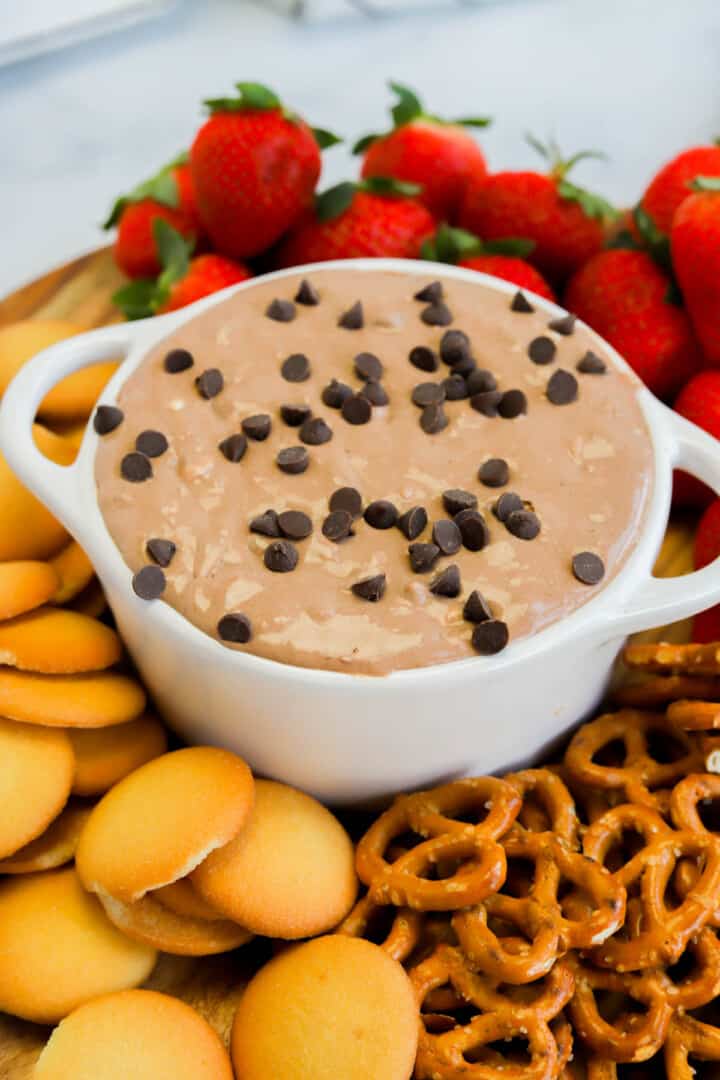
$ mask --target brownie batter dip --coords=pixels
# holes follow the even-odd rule
[[[148,603],[166,602],[223,645],[292,665],[375,675],[494,653],[577,609],[614,578],[632,549],[648,503],[652,476],[650,439],[636,397],[639,382],[615,367],[595,337],[570,316],[553,319],[529,296],[497,291],[478,281],[434,280],[420,267],[418,275],[340,268],[259,281],[193,319],[153,349],[123,386],[116,406],[101,406],[93,419],[99,439],[95,472],[100,506],[110,533],[134,575],[131,587]]]

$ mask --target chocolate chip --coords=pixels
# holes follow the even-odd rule
[[[506,527],[511,534],[518,538],[525,540],[532,540],[539,534],[541,527],[540,520],[534,512],[523,508],[511,512],[507,517],[505,521]]]
[[[535,309],[534,308],[527,299],[522,291],[517,291],[514,296],[510,306],[512,311],[518,313],[533,313]]]
[[[565,336],[569,336],[573,334],[577,318],[574,314],[568,313],[563,316],[552,319],[548,324],[548,328],[559,334]]]
[[[248,617],[240,613],[229,613],[222,617],[217,624],[218,635],[222,640],[237,644],[245,644],[251,640],[252,634],[252,628],[251,623]]]
[[[166,579],[162,569],[155,565],[146,565],[135,574],[132,579],[132,587],[137,596],[144,600],[150,601],[159,598],[165,590],[166,584]]]
[[[350,386],[332,378],[330,383],[323,389],[321,397],[324,404],[328,407],[336,409],[340,409],[345,401],[349,398],[353,396],[353,391]]]
[[[439,366],[439,357],[433,350],[425,346],[417,346],[410,350],[408,357],[409,361],[413,366],[422,371],[431,372],[435,371]]]
[[[304,447],[296,446],[280,450],[276,458],[276,462],[281,471],[292,475],[304,473],[307,469],[309,465],[309,455]]]
[[[546,393],[548,400],[555,405],[565,405],[574,402],[578,395],[578,382],[573,374],[563,369],[558,369],[553,374],[547,384]]]
[[[490,619],[476,625],[473,630],[471,638],[473,647],[480,655],[493,655],[503,650],[508,643],[509,637],[508,627],[502,620]]]
[[[271,417],[267,414],[256,414],[244,419],[241,424],[242,430],[247,437],[255,441],[264,441],[269,436],[272,424]]]
[[[467,621],[474,623],[480,623],[492,618],[492,612],[486,600],[479,591],[473,590],[468,597],[463,608],[463,618]]]
[[[338,326],[350,330],[357,330],[363,328],[364,324],[364,315],[362,301],[357,301],[341,315],[338,321]]]
[[[298,352],[287,357],[283,362],[281,368],[281,375],[287,382],[297,383],[305,381],[310,377],[311,372],[309,358],[304,354]]]
[[[320,296],[318,292],[311,282],[306,279],[303,279],[294,298],[295,302],[307,306],[317,306],[320,302]]]
[[[179,373],[188,369],[194,365],[194,358],[188,350],[181,348],[176,348],[168,352],[164,358],[163,365],[166,372],[174,374]]]
[[[222,373],[217,369],[208,369],[195,379],[195,385],[197,390],[201,397],[207,400],[211,399],[218,395],[223,389],[224,385],[224,379]]]
[[[412,570],[416,573],[425,573],[431,571],[440,556],[440,549],[435,543],[424,543],[418,542],[409,544],[408,551]]]
[[[414,299],[418,301],[429,303],[437,302],[443,298],[444,293],[441,281],[435,281],[422,288],[414,294]]]
[[[463,510],[477,508],[478,501],[475,495],[462,489],[449,489],[444,491],[442,496],[443,504],[447,512],[452,516]]]
[[[361,425],[369,422],[372,414],[372,406],[366,397],[361,394],[355,394],[344,401],[341,408],[341,413],[344,419],[349,423],[353,425]]]
[[[280,414],[282,419],[287,426],[294,427],[299,427],[312,416],[312,411],[310,407],[306,405],[282,405],[280,408]]]
[[[429,591],[435,595],[450,598],[456,598],[461,593],[461,581],[459,569],[457,565],[453,564],[444,569],[434,578],[429,587]]]
[[[330,511],[343,510],[350,514],[352,518],[356,518],[362,515],[363,510],[362,501],[362,497],[359,491],[352,487],[346,486],[338,489],[332,494],[329,500],[329,507]]]
[[[373,406],[381,407],[389,404],[389,396],[380,382],[373,380],[368,380],[360,392]]]
[[[445,393],[446,400],[452,401],[455,400],[463,400],[469,396],[467,384],[462,375],[454,373],[442,380],[441,384]]]
[[[371,380],[380,381],[384,371],[383,365],[379,358],[373,354],[368,352],[362,352],[354,357],[354,367],[356,375],[363,380]]]
[[[493,390],[475,394],[471,397],[470,402],[472,408],[486,416],[492,418],[498,416],[498,407],[504,396],[501,391]]]
[[[420,317],[425,324],[432,326],[448,326],[452,321],[452,315],[450,310],[444,302],[440,301],[434,301],[422,310]]]
[[[353,531],[352,527],[353,519],[351,515],[347,510],[341,509],[333,509],[326,517],[322,526],[322,533],[329,540],[335,542],[339,542],[353,535]]]
[[[455,516],[454,521],[460,532],[463,544],[466,549],[472,551],[480,551],[490,542],[490,534],[485,519],[482,514],[475,510],[467,509],[461,511]]]
[[[486,369],[477,368],[468,374],[466,381],[467,389],[470,395],[471,395],[497,390],[497,381],[494,375]]]
[[[586,585],[597,585],[603,578],[605,573],[605,569],[603,561],[597,554],[587,551],[583,551],[573,556],[572,561],[572,567],[573,573],[577,580]]]
[[[271,572],[282,573],[291,572],[296,568],[299,558],[297,550],[289,540],[276,540],[267,547],[264,553],[264,564]]]
[[[122,460],[120,468],[122,477],[131,482],[142,482],[147,480],[152,477],[153,473],[151,462],[143,453],[132,452],[125,455]]]
[[[551,363],[556,355],[557,347],[554,341],[550,338],[546,336],[539,336],[532,340],[529,345],[527,351],[529,357],[535,364],[544,365]]]
[[[383,530],[391,528],[397,523],[398,517],[398,513],[396,508],[392,502],[385,500],[375,500],[368,505],[364,513],[364,520],[373,528]]]
[[[471,355],[469,336],[461,330],[457,329],[453,329],[445,332],[442,337],[440,344],[440,356],[444,363],[452,367]]]
[[[434,434],[438,433],[446,428],[448,424],[448,420],[441,403],[434,403],[426,406],[423,411],[420,418],[420,425],[423,431],[427,434]]]
[[[583,374],[597,375],[606,373],[607,366],[604,360],[589,349],[576,365],[576,369]]]
[[[476,361],[469,355],[452,366],[452,372],[455,374],[461,375],[467,378],[477,369]]]
[[[505,419],[512,419],[527,412],[527,399],[525,393],[518,389],[511,389],[504,393],[497,407],[498,414]]]
[[[525,509],[525,505],[520,496],[513,492],[505,492],[498,498],[493,507],[493,513],[498,520],[505,523],[510,514],[516,511]]]
[[[96,408],[93,420],[93,426],[96,433],[101,436],[107,435],[114,430],[123,422],[124,416],[122,410],[114,406],[101,405]]]
[[[306,419],[300,427],[299,436],[301,441],[309,445],[321,445],[330,441],[333,436],[332,430],[323,418],[319,417]]]
[[[308,515],[303,512],[294,510],[281,512],[278,516],[277,521],[280,533],[284,538],[292,540],[301,540],[307,538],[312,532],[312,522]]]
[[[386,587],[386,578],[385,574],[379,574],[359,581],[351,586],[352,593],[362,599],[371,602],[377,602],[383,597]]]
[[[423,408],[431,404],[441,404],[445,399],[445,388],[440,384],[432,382],[424,382],[416,385],[412,390],[411,399],[414,405]]]
[[[398,518],[397,525],[408,540],[415,540],[423,531],[426,527],[428,522],[428,517],[425,508],[421,506],[415,506],[408,510]]]
[[[268,509],[262,514],[257,516],[251,520],[249,527],[251,532],[271,538],[275,538],[280,536],[280,531],[277,513],[272,509]]]
[[[509,482],[509,467],[506,461],[500,458],[492,458],[485,461],[480,467],[478,471],[478,478],[482,484],[488,487],[495,488],[503,486]]]
[[[440,519],[434,523],[432,531],[432,539],[434,544],[439,548],[443,555],[451,555],[456,553],[462,545],[462,536],[458,525],[453,521],[446,519]]]
[[[293,321],[296,315],[295,305],[290,301],[276,298],[270,303],[265,312],[266,316],[272,320],[284,323]]]
[[[243,434],[238,433],[229,436],[219,443],[219,449],[223,455],[229,462],[236,463],[242,460],[247,449],[247,437]]]
[[[146,544],[146,552],[152,558],[155,563],[164,568],[169,566],[176,552],[176,545],[172,541],[160,538],[150,538]]]

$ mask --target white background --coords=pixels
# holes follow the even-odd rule
[[[384,127],[388,97],[384,84],[389,75],[419,88],[432,111],[449,115],[490,112],[496,123],[481,137],[494,168],[528,166],[535,159],[523,141],[523,132],[554,133],[568,151],[594,146],[609,152],[611,163],[586,163],[576,177],[621,203],[633,203],[659,162],[681,147],[720,135],[720,0],[509,0],[488,8],[438,7],[437,11],[377,21],[357,16],[306,25],[293,22],[263,4],[240,0],[182,0],[169,15],[112,36],[0,70],[0,294],[55,264],[103,242],[98,226],[112,199],[187,145],[201,117],[200,99],[229,92],[235,79],[264,80],[313,122],[352,137]],[[343,148],[326,153],[326,182],[344,178],[355,166]]]

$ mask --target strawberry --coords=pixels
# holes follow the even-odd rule
[[[353,148],[354,153],[364,153],[361,177],[385,176],[422,185],[420,199],[438,220],[455,221],[466,183],[470,177],[484,177],[487,172],[485,157],[475,141],[463,127],[486,127],[491,121],[486,117],[467,117],[452,121],[446,121],[425,112],[419,99],[411,89],[391,81],[390,86],[399,99],[392,109],[393,127],[389,133],[368,135],[359,140]]]
[[[131,278],[152,277],[160,272],[161,266],[152,231],[155,218],[162,218],[189,240],[201,236],[202,228],[198,214],[192,177],[187,161],[187,155],[183,154],[160,170],[157,174],[116,200],[102,228],[109,229],[117,225],[118,231],[114,247],[114,257],[118,266]]]
[[[469,180],[460,209],[459,225],[487,240],[518,235],[533,240],[536,246],[528,260],[553,282],[562,282],[603,247],[605,222],[614,216],[615,211],[605,200],[574,185],[566,178],[572,167],[585,157],[598,156],[592,152],[581,152],[564,161],[554,142],[547,148],[534,139],[530,142],[550,163],[550,173],[506,171]]]
[[[673,406],[676,412],[691,421],[716,438],[720,440],[720,370],[705,370],[694,375],[681,390]],[[702,507],[707,506],[714,496],[706,485],[685,473],[680,472],[675,475],[674,496],[674,505]]]
[[[707,565],[720,555],[720,499],[715,499],[703,514],[697,529],[694,548],[694,569],[700,569]],[[693,624],[693,640],[700,642],[720,641],[720,605],[716,605],[696,615]]]
[[[694,147],[682,152],[665,165],[654,177],[640,200],[639,206],[660,233],[669,236],[675,212],[683,201],[690,193],[690,182],[698,176],[709,176],[720,177],[720,145]]]
[[[708,365],[712,367],[720,367],[720,177],[706,177],[700,176],[691,182],[692,191],[678,208],[673,220],[671,235],[671,249],[673,264],[691,321]]]
[[[443,224],[439,227],[435,236],[422,245],[422,258],[449,263],[488,274],[517,285],[521,289],[531,291],[547,299],[554,300],[555,296],[552,289],[542,276],[525,258],[533,250],[534,242],[520,238],[507,238],[484,242],[469,232]]]
[[[693,618],[692,641],[699,643],[703,643],[720,642],[720,605],[716,605],[700,613]]]
[[[645,251],[616,248],[599,252],[572,277],[565,292],[565,305],[612,344],[650,389],[660,398],[669,399],[696,371],[700,363],[699,351],[686,313],[670,300],[671,280]]]
[[[258,254],[276,242],[299,218],[310,205],[321,168],[320,148],[340,141],[328,131],[311,128],[297,115],[288,111],[273,92],[260,84],[242,82],[236,84],[239,94],[234,98],[211,99],[205,102],[212,114],[196,134],[191,150],[191,163],[200,215],[215,249],[233,258],[243,258]]]
[[[428,210],[413,198],[419,191],[419,186],[386,178],[376,177],[359,183],[345,182],[327,191],[317,199],[315,207],[288,236],[277,251],[275,262],[276,266],[291,266],[311,262],[346,258],[379,257],[415,258],[419,256],[422,244],[435,230],[435,222]]]
[[[128,319],[137,319],[178,309],[220,290],[248,279],[253,275],[245,265],[216,254],[204,254],[191,258],[192,244],[186,240],[163,219],[157,218],[152,227],[154,240],[164,269],[156,279],[138,279],[114,293],[113,301],[123,312]]]

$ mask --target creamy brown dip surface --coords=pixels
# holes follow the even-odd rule
[[[265,314],[273,300],[292,301],[304,275],[259,282],[193,319],[152,350],[119,392],[123,421],[98,441],[96,479],[101,510],[113,539],[133,573],[154,563],[146,548],[148,540],[168,539],[177,547],[165,574],[165,601],[215,639],[223,616],[240,613],[252,632],[248,643],[225,645],[288,664],[374,675],[477,656],[471,640],[475,625],[462,616],[467,597],[477,589],[514,641],[541,629],[587,602],[617,574],[633,547],[648,503],[652,476],[650,438],[636,398],[637,380],[617,370],[590,333],[580,326],[549,329],[546,311],[514,311],[509,296],[479,283],[443,280],[443,301],[453,319],[447,326],[422,321],[448,315],[413,295],[432,281],[432,275],[336,269],[315,271],[308,277],[320,300],[316,305],[296,303],[291,321],[278,321]],[[452,516],[443,503],[443,492],[458,488],[476,498],[490,535],[484,548],[439,555],[430,571],[413,572],[408,552],[410,542],[398,526],[374,529],[361,516],[353,522],[353,535],[336,543],[322,533],[333,492],[346,485],[359,490],[364,505],[388,499],[401,515],[413,507],[425,507],[429,522],[415,543],[432,543],[432,524]],[[431,434],[420,425],[423,410],[410,399],[417,384],[443,382],[454,370],[441,360],[436,371],[420,371],[407,357],[419,345],[438,353],[447,330],[465,331],[476,366],[493,374],[499,391],[523,390],[527,411],[511,418],[484,415],[466,398],[441,405],[448,426]],[[388,405],[374,406],[368,423],[352,424],[321,398],[331,378],[362,390],[354,359],[362,352],[379,358]],[[278,540],[249,531],[250,521],[268,509],[303,511],[313,522],[310,537],[290,541],[298,557],[295,570],[277,573],[265,566],[265,549]],[[515,492],[539,520],[540,532],[531,540],[514,534],[492,511],[505,492]],[[281,417],[282,406],[308,406],[333,432],[329,442],[308,445]],[[271,432],[263,442],[249,438],[241,460],[229,461],[218,445],[241,431],[242,420],[259,413],[271,416]],[[571,560],[580,552],[595,553],[605,566],[603,581],[589,586],[575,577]],[[142,432],[165,435],[168,447],[157,456],[122,464]],[[510,480],[502,487],[488,487],[477,478],[480,465],[496,457],[508,463]],[[310,462],[305,472],[288,475],[275,462],[280,450],[304,445]],[[461,589],[458,597],[434,595],[429,587],[451,564],[459,570]],[[354,583],[384,573],[385,593],[375,603],[352,593]],[[304,381],[288,381],[280,369],[292,354],[305,354],[311,371]],[[222,372],[223,388],[213,397],[203,397],[195,380],[211,368]],[[173,349],[189,350],[194,364],[174,374],[166,371],[165,356]],[[584,373],[576,367],[589,350],[608,365],[605,374]],[[350,330],[337,322],[358,300],[362,303],[363,327]],[[572,382],[562,376],[548,392],[548,381],[560,368],[577,379],[576,400],[556,405],[548,398],[572,396]],[[555,345],[533,346],[542,363],[532,361],[527,348],[539,336]],[[520,517],[515,528],[532,532],[538,522]],[[491,411],[498,407],[497,395],[474,402]],[[292,361],[285,373],[303,375],[303,361]],[[147,437],[138,445],[156,453],[159,440]],[[499,408],[511,413],[518,407],[513,394]],[[424,426],[433,429],[443,420],[428,412]],[[124,473],[150,472],[147,480],[126,479]]]

